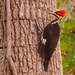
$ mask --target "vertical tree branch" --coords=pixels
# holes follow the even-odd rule
[[[7,59],[10,55],[11,45],[11,27],[10,23],[11,19],[10,6],[10,0],[6,0],[7,13]]]
[[[10,0],[6,0],[6,5],[7,11],[6,9],[7,15],[7,52],[6,56],[11,70],[13,75],[17,75],[16,69],[12,59],[10,54],[11,48],[11,18],[10,5]]]

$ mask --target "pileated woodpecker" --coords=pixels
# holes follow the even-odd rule
[[[51,12],[49,13],[53,15],[57,18],[55,19],[48,24],[44,29],[43,35],[42,36],[41,41],[44,46],[45,54],[44,66],[44,70],[47,71],[48,66],[50,58],[51,59],[53,52],[54,52],[58,42],[59,38],[60,31],[60,27],[58,23],[64,16],[65,18],[66,12],[65,10],[59,10],[61,11],[57,11],[53,13],[54,12]]]

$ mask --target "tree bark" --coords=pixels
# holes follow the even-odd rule
[[[45,26],[49,23],[50,23],[51,20],[53,20],[53,17],[47,13],[51,10],[54,11],[56,10],[56,0],[9,0],[11,1],[5,0],[1,0],[0,3],[1,4],[0,7],[1,7],[0,12],[0,19],[1,17],[0,22],[0,47],[2,48],[1,52],[5,52],[5,54],[4,55],[8,57],[6,59],[4,56],[5,60],[2,60],[7,62],[3,63],[3,64],[7,65],[4,67],[5,69],[0,70],[2,72],[3,70],[3,74],[1,75],[5,74],[3,75],[63,75],[62,70],[62,62],[61,58],[60,43],[58,43],[57,47],[51,59],[49,65],[48,70],[46,73],[44,70],[43,62],[43,58],[39,57],[42,56],[43,52],[41,49],[41,56],[40,53],[38,51],[39,47],[40,37],[41,35],[38,34],[38,29],[37,31],[36,25],[38,25],[40,29],[44,29]],[[8,10],[7,3],[6,1],[10,2],[9,9],[9,11],[7,11]],[[9,37],[12,39],[10,40],[5,38],[5,37],[9,38]],[[9,27],[5,27],[9,25],[11,27],[9,30]],[[10,17],[9,19],[8,15],[9,13]],[[16,70],[15,72],[14,74],[14,70]],[[11,21],[10,22],[10,23],[7,22]],[[6,10],[7,12],[6,14]],[[7,34],[6,32],[7,30]],[[9,36],[11,35],[11,37]],[[8,55],[7,53],[8,51]]]

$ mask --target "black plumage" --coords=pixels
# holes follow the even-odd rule
[[[60,29],[59,24],[57,23],[53,24],[53,22],[49,23],[44,29],[43,35],[43,39],[46,39],[46,41],[44,45],[45,54],[44,67],[45,71],[47,71],[48,66],[49,62],[50,58],[51,59],[53,52],[54,52],[57,45],[59,39]]]

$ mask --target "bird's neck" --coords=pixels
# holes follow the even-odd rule
[[[62,19],[57,18],[52,21],[50,22],[53,24],[59,23],[58,22]]]

